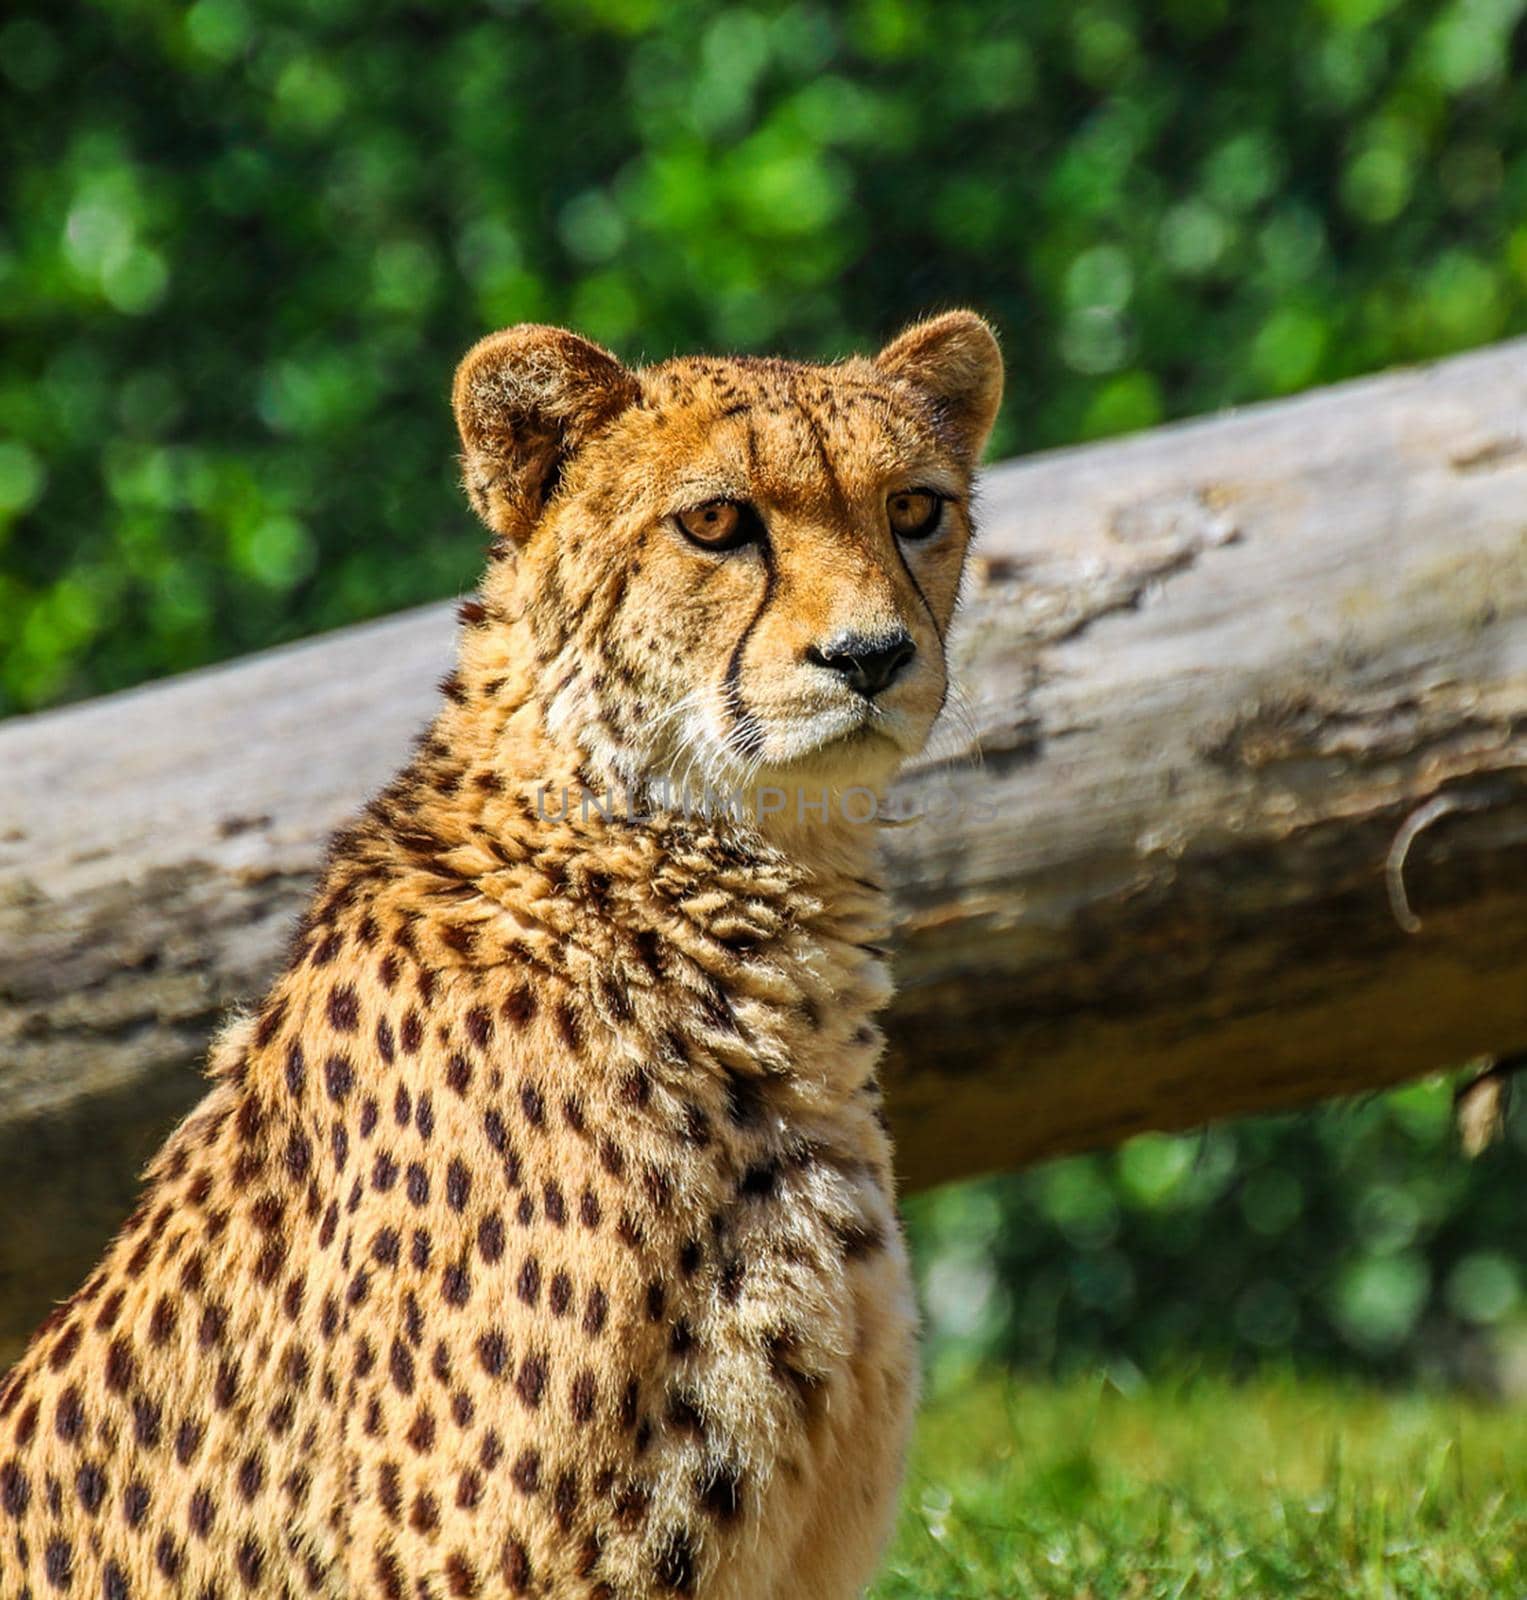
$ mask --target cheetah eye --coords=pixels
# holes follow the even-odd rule
[[[674,519],[680,529],[693,543],[710,550],[728,550],[737,548],[757,538],[762,531],[761,520],[756,510],[748,503],[726,500],[715,500],[677,514]]]
[[[893,494],[887,500],[887,511],[891,529],[899,537],[905,539],[919,539],[931,536],[941,524],[944,498],[931,490],[915,489]]]

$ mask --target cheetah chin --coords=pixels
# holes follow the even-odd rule
[[[868,830],[816,805],[822,785],[884,786],[923,743],[948,693],[944,649],[971,527],[972,475],[1001,396],[1001,358],[984,322],[961,311],[915,326],[875,356],[822,366],[746,358],[684,358],[633,371],[574,333],[525,325],[485,338],[462,361],[453,392],[468,496],[495,538],[435,720],[405,769],[336,840],[285,967],[254,1014],[233,1021],[211,1051],[209,1094],[151,1162],[141,1201],[85,1286],[54,1312],[0,1388],[0,1598],[98,1600],[497,1596],[845,1600],[869,1581],[892,1519],[916,1388],[915,1324],[878,1082],[888,912]],[[547,787],[646,795],[656,775],[713,789],[776,783],[796,801],[765,817],[537,804]]]

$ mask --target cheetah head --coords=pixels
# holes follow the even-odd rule
[[[483,339],[460,363],[453,393],[469,499],[498,538],[483,597],[506,626],[531,630],[545,724],[606,781],[724,788],[883,785],[924,743],[948,693],[945,645],[970,531],[971,477],[1000,401],[1003,365],[992,331],[972,312],[954,312],[913,327],[874,356],[824,366],[765,359],[678,359],[635,370],[570,331],[523,324]]]

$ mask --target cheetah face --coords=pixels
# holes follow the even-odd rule
[[[875,357],[825,367],[758,359],[687,359],[630,372],[599,348],[558,329],[514,328],[478,344],[458,370],[455,401],[472,501],[515,558],[503,611],[535,631],[548,727],[575,740],[607,778],[720,788],[881,785],[923,745],[948,693],[945,647],[970,530],[971,474],[1001,398],[1001,359],[989,328],[971,313],[954,313],[913,328]]]

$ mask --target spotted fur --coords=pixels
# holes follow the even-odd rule
[[[468,354],[455,393],[468,493],[498,538],[481,594],[463,606],[460,654],[436,720],[402,774],[340,835],[280,978],[213,1047],[210,1093],[151,1163],[142,1200],[88,1282],[50,1317],[0,1389],[0,1600],[282,1597],[849,1597],[867,1582],[889,1523],[915,1389],[914,1326],[876,1076],[886,916],[868,828],[793,806],[764,820],[651,807],[657,778],[778,784],[793,800],[883,783],[925,737],[946,692],[942,651],[967,536],[971,471],[996,405],[1001,367],[984,324],[958,313],[911,330],[877,358],[828,366],[694,359],[631,372],[594,346],[554,329],[510,329]],[[917,649],[908,670],[873,704],[810,661],[810,647],[830,633],[902,625]],[[724,555],[689,543],[672,514],[716,497],[755,504],[767,539]],[[938,538],[904,549],[885,527],[886,496],[917,483],[948,497]],[[616,791],[640,813],[543,801],[562,787]]]

